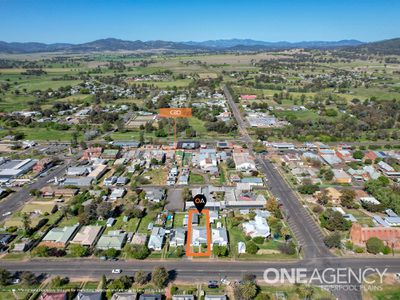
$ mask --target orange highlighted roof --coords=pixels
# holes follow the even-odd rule
[[[188,212],[188,230],[187,235],[186,252],[186,256],[191,257],[207,257],[211,256],[211,236],[210,219],[209,210],[207,209],[202,210],[202,214],[205,214],[206,218],[206,222],[207,242],[207,248],[206,252],[202,252],[196,253],[192,251],[191,246],[191,241],[193,228],[192,223],[192,218],[193,214],[198,213],[197,210],[190,209]]]

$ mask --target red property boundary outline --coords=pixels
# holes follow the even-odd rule
[[[207,250],[206,252],[202,252],[196,253],[191,251],[191,244],[192,222],[192,216],[194,213],[198,213],[198,211],[196,210],[190,209],[188,212],[188,225],[186,251],[186,256],[191,257],[207,257],[211,256],[211,234],[210,221],[210,217],[209,210],[207,209],[202,210],[202,214],[205,214],[206,218],[207,243]]]

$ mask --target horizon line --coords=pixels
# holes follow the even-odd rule
[[[119,40],[132,42],[133,41],[149,42],[160,41],[179,43],[188,43],[192,42],[199,43],[211,41],[220,41],[243,40],[249,40],[258,42],[277,43],[292,43],[319,42],[329,42],[352,41],[357,41],[363,43],[370,43],[400,38],[399,36],[378,40],[372,40],[366,41],[355,38],[348,38],[328,40],[317,39],[303,40],[296,40],[298,41],[290,40],[268,40],[249,38],[239,38],[235,37],[231,38],[223,38],[200,40],[185,40],[177,41],[179,40],[159,39],[150,39],[146,40],[140,39],[133,39],[114,37],[103,37],[85,41],[81,42],[73,42],[59,41],[47,42],[34,40],[16,41],[12,41],[0,39],[0,42],[11,43],[31,43],[54,44],[82,44],[100,40],[114,39]]]

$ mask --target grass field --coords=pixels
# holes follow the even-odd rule
[[[205,180],[203,176],[199,174],[190,173],[189,180],[189,184],[204,184],[205,182]]]

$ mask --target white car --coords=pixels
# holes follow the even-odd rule
[[[2,214],[3,217],[11,215],[12,214],[10,211],[8,212]]]
[[[113,269],[112,272],[114,274],[119,274],[123,271],[120,269]]]

